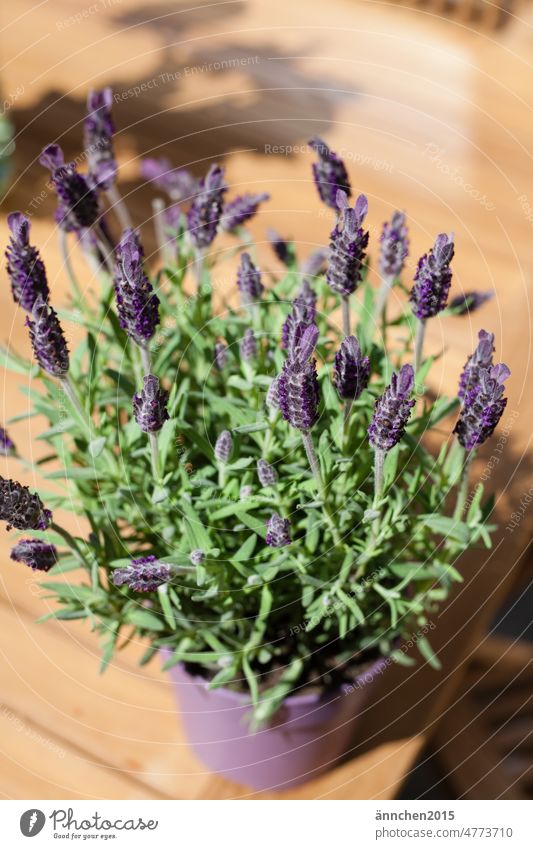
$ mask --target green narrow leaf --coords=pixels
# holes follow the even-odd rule
[[[434,653],[432,648],[429,642],[425,636],[422,636],[417,639],[416,644],[421,655],[429,664],[433,669],[440,670],[442,666],[439,660]]]
[[[176,630],[176,623],[168,595],[168,589],[166,585],[163,585],[157,588],[158,595],[165,618],[169,626],[172,630]]]
[[[138,607],[129,610],[126,616],[126,621],[131,624],[143,629],[155,631],[159,631],[164,630],[165,626],[159,617],[155,614],[142,608]]]

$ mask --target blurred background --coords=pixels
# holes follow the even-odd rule
[[[509,404],[497,437],[478,458],[477,471],[495,493],[499,528],[493,550],[470,553],[462,565],[466,580],[441,611],[434,641],[444,669],[398,670],[346,765],[290,794],[299,798],[524,798],[531,795],[533,732],[531,624],[532,423],[531,302],[533,291],[533,4],[528,0],[502,5],[473,0],[400,3],[375,0],[330,0],[326,5],[295,0],[147,3],[134,0],[7,0],[0,13],[4,62],[0,78],[0,174],[3,212],[20,209],[32,218],[32,241],[41,247],[54,296],[60,301],[68,289],[53,222],[54,201],[37,158],[45,143],[59,142],[69,160],[80,156],[86,96],[91,87],[113,86],[120,188],[149,248],[153,249],[151,191],[138,176],[142,156],[163,156],[201,176],[214,160],[225,165],[231,193],[269,191],[271,198],[251,225],[266,268],[279,272],[265,235],[269,226],[294,239],[300,258],[327,241],[331,223],[318,202],[310,171],[309,136],[319,134],[345,159],[354,189],[369,196],[372,243],[394,208],[408,212],[411,242],[409,273],[440,231],[456,233],[453,296],[476,289],[495,293],[482,312],[433,320],[427,347],[442,355],[434,369],[435,390],[454,394],[458,375],[482,327],[495,331],[498,357],[512,368]],[[49,607],[34,579],[9,562],[7,536],[1,538],[0,648],[6,673],[0,704],[0,793],[6,798],[239,798],[253,794],[205,773],[183,744],[168,684],[156,667],[137,669],[138,646],[126,648],[102,679],[98,675],[98,646],[86,629],[69,623],[34,624]],[[22,317],[12,305],[6,275],[2,269],[0,340],[28,353]],[[24,410],[28,400],[18,390],[20,375],[3,375],[2,422]],[[40,423],[26,420],[9,429],[22,456],[33,457]],[[0,473],[35,484],[35,475],[2,458]],[[229,266],[226,287],[235,287]]]

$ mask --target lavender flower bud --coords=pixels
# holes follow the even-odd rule
[[[455,297],[449,302],[449,309],[454,311],[456,316],[461,316],[466,315],[478,309],[485,303],[494,297],[494,293],[489,291],[483,292],[475,291],[471,291]]]
[[[125,230],[117,249],[117,261],[114,272],[114,285],[120,325],[135,342],[140,345],[146,344],[152,337],[159,322],[159,300],[143,270],[143,252],[137,234],[131,230]]]
[[[290,522],[274,512],[267,523],[266,544],[272,547],[277,548],[288,546],[291,542]]]
[[[410,298],[414,315],[421,320],[436,316],[439,312],[445,308],[452,277],[450,263],[454,255],[454,246],[453,235],[440,234],[436,240],[433,248],[419,260],[418,267],[414,278],[415,282],[411,292]]]
[[[44,541],[32,539],[20,539],[11,551],[10,556],[13,561],[23,563],[27,565],[36,571],[48,572],[57,562],[58,558],[55,546]]]
[[[52,520],[51,510],[45,509],[39,496],[35,493],[31,493],[28,488],[13,480],[0,477],[0,520],[7,522],[7,531],[13,527],[19,530],[45,530]]]
[[[7,456],[16,453],[15,445],[4,428],[0,426],[0,455]]]
[[[194,549],[190,554],[190,559],[191,563],[195,566],[199,566],[204,562],[205,558],[205,554],[203,550],[199,549]]]
[[[294,253],[294,248],[291,242],[285,239],[276,231],[270,228],[267,231],[267,236],[274,252],[276,256],[284,265],[288,267],[293,263],[295,258]]]
[[[261,203],[270,199],[269,194],[265,192],[257,194],[245,194],[236,198],[228,203],[224,205],[220,221],[220,229],[223,231],[233,233],[239,229],[245,222],[255,216]]]
[[[318,338],[318,328],[312,324],[301,333],[298,343],[291,354],[291,358],[286,361],[278,378],[279,404],[283,418],[290,423],[293,427],[305,432],[309,431],[318,418],[319,393],[315,359],[309,360],[312,354]]]
[[[38,296],[35,301],[32,312],[33,320],[27,317],[26,324],[29,329],[30,340],[35,357],[42,369],[56,378],[62,378],[67,374],[69,367],[69,355],[65,338],[55,310],[47,304]]]
[[[331,235],[329,262],[326,277],[328,283],[332,290],[343,296],[347,296],[355,291],[361,279],[365,252],[369,238],[369,233],[361,228],[368,209],[368,202],[364,195],[359,196],[353,209],[348,206],[347,198],[344,192],[339,191],[337,198],[339,207],[342,211],[338,222]]]
[[[133,396],[133,408],[135,420],[143,432],[148,433],[154,433],[159,431],[169,416],[166,406],[169,397],[169,393],[160,387],[159,379],[155,376],[150,374],[144,377],[144,385],[142,391]]]
[[[224,429],[218,437],[215,444],[214,453],[217,460],[222,463],[227,463],[229,460],[233,451],[233,440],[230,432]]]
[[[315,277],[326,272],[329,258],[330,251],[329,247],[321,247],[312,252],[301,264],[300,268],[300,272],[303,277]]]
[[[316,312],[317,296],[310,282],[307,278],[304,279],[297,296],[305,304],[309,317],[312,313],[313,321],[316,316]]]
[[[405,221],[406,221],[405,214],[399,211],[395,211],[392,216],[390,221],[384,224],[380,240],[380,251],[379,264],[381,275],[385,277],[396,278],[400,275],[403,268],[404,262],[408,254],[408,233]]]
[[[223,169],[216,165],[212,165],[205,178],[200,183],[198,191],[192,202],[188,212],[187,221],[188,232],[193,243],[197,249],[204,249],[210,246],[214,239],[218,229],[223,206],[223,197],[227,189],[223,176]]]
[[[298,344],[301,336],[306,328],[314,323],[316,312],[314,306],[309,307],[302,297],[298,297],[293,301],[291,313],[287,317],[282,327],[282,347],[289,352],[289,356]]]
[[[78,173],[73,163],[65,164],[62,149],[57,145],[52,144],[47,146],[43,151],[39,159],[40,163],[51,170],[51,179],[59,201],[59,205],[55,215],[56,220],[60,227],[67,232],[80,230],[92,226],[97,220],[99,213],[98,200],[94,189],[90,187],[85,177]]]
[[[314,179],[321,200],[333,210],[337,211],[337,190],[342,189],[349,198],[351,194],[351,189],[345,165],[339,156],[331,150],[325,142],[319,137],[312,137],[307,144],[318,154],[318,161],[314,163],[312,167]]]
[[[241,300],[243,304],[248,305],[259,300],[264,290],[261,280],[261,274],[259,270],[253,263],[249,254],[245,252],[241,254],[240,263],[237,273],[237,285],[241,295]]]
[[[11,284],[11,288],[14,301],[27,311],[31,312],[35,299],[39,294],[44,301],[48,301],[49,291],[45,268],[37,249],[29,243],[30,222],[20,211],[9,214],[7,219],[9,228],[11,232],[10,242],[6,251],[7,269]]]
[[[257,340],[256,339],[253,330],[249,328],[247,329],[243,338],[240,343],[240,354],[242,359],[246,362],[251,362],[257,358],[258,350]]]
[[[179,203],[174,203],[163,209],[163,219],[166,230],[167,229],[179,232],[181,223],[182,211],[181,207]]]
[[[244,500],[249,498],[252,495],[253,489],[251,485],[245,485],[240,488],[239,494],[240,498],[240,499]]]
[[[171,572],[169,567],[157,560],[154,555],[135,558],[128,567],[116,569],[112,575],[112,579],[115,586],[127,586],[131,589],[137,592],[154,592],[162,585],[169,582],[171,578]]]
[[[221,371],[224,369],[227,364],[228,360],[228,349],[226,345],[222,341],[218,341],[215,343],[214,356],[214,361],[217,368]]]
[[[342,342],[339,350],[335,356],[333,383],[340,397],[346,399],[357,400],[368,384],[370,373],[370,358],[362,356],[358,340],[353,336],[348,336]]]
[[[473,354],[468,358],[460,377],[458,393],[459,398],[464,399],[469,389],[478,383],[481,370],[488,369],[493,365],[494,341],[494,334],[488,332],[484,330],[480,330],[478,334],[479,342]]]
[[[91,90],[88,95],[87,104],[88,113],[84,123],[84,142],[89,168],[89,172],[95,185],[104,190],[109,189],[116,180],[118,168],[114,155],[113,144],[113,136],[115,129],[111,111],[113,100],[112,90],[109,86],[101,90]]]
[[[407,364],[402,367],[399,373],[394,373],[390,384],[381,397],[376,400],[373,416],[368,431],[370,442],[377,450],[388,451],[398,443],[404,434],[411,410],[415,403],[414,399],[408,400],[414,386],[414,372],[412,366]]]
[[[279,375],[273,378],[266,395],[266,403],[269,408],[275,410],[279,409]]]
[[[142,177],[146,180],[154,183],[158,188],[167,193],[172,200],[178,203],[191,198],[199,189],[199,181],[188,171],[184,168],[174,169],[168,159],[143,158],[140,167]]]
[[[480,368],[476,376],[476,382],[470,386],[465,396],[459,419],[454,429],[460,443],[465,449],[469,451],[482,444],[494,431],[502,415],[507,403],[507,398],[503,397],[505,380],[510,376],[510,369],[504,364],[498,364],[487,368]]]
[[[257,472],[260,483],[263,487],[274,486],[278,479],[278,475],[274,467],[261,458],[257,463]]]

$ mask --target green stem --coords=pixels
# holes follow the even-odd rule
[[[162,482],[161,479],[161,473],[158,448],[158,439],[156,433],[148,433],[149,438],[151,457],[152,472],[155,485],[160,486]]]
[[[63,261],[67,274],[75,295],[75,301],[78,307],[80,306],[83,300],[81,289],[71,264],[69,251],[68,249],[67,234],[64,230],[60,229],[59,234],[60,244],[60,248]]]
[[[350,311],[349,296],[345,295],[342,298],[342,313],[343,331],[344,337],[350,336]]]
[[[68,374],[65,377],[60,379],[60,383],[66,396],[69,400],[82,426],[85,431],[88,442],[91,442],[93,438],[92,432],[93,424],[92,420],[83,408],[76,390]]]
[[[453,517],[454,521],[461,521],[462,516],[468,493],[469,479],[469,473],[473,455],[473,451],[465,453],[464,461],[458,486],[458,495]]]
[[[106,191],[107,198],[113,210],[116,214],[122,230],[133,229],[133,224],[128,209],[115,184],[112,184]]]
[[[385,318],[388,297],[392,288],[394,280],[394,276],[384,276],[376,299],[375,314],[375,318],[376,324]]]
[[[144,345],[140,345],[139,347],[142,365],[143,371],[145,376],[152,374],[151,368],[152,370],[151,358],[149,349]]]
[[[309,431],[301,431],[304,446],[312,473],[316,481],[323,503],[324,510],[327,522],[330,528],[335,545],[342,546],[342,541],[334,520],[334,516],[332,513],[327,500],[327,489],[322,477],[318,460],[314,448],[312,437]]]
[[[172,262],[172,256],[169,250],[169,243],[165,234],[164,216],[165,206],[164,202],[161,198],[157,198],[152,201],[152,205],[154,226],[160,261],[165,266]]]
[[[424,319],[417,319],[417,323],[415,339],[414,369],[416,375],[422,363],[424,339],[425,338],[426,320]]]
[[[378,507],[382,497],[383,489],[383,473],[385,454],[383,450],[375,448],[374,453],[374,490],[373,509],[379,512],[379,514],[374,521],[372,527],[372,537],[373,543],[377,538],[379,533],[381,520],[381,511]]]
[[[73,536],[65,529],[53,522],[48,527],[63,538],[67,546],[73,554],[80,562],[84,567],[88,567],[86,560],[81,552],[77,543]]]
[[[194,271],[196,279],[197,287],[197,294],[200,295],[201,291],[202,281],[204,268],[205,258],[205,254],[203,250],[198,248],[199,249],[195,249],[195,254]]]

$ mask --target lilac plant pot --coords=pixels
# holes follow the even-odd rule
[[[196,755],[208,769],[256,790],[281,790],[307,781],[332,768],[349,748],[360,714],[371,698],[372,682],[383,673],[388,664],[387,660],[379,659],[350,685],[344,685],[331,693],[289,696],[269,723],[255,731],[250,729],[251,710],[248,696],[225,688],[209,690],[205,679],[191,676],[180,663],[169,670],[179,705],[186,736]]]

